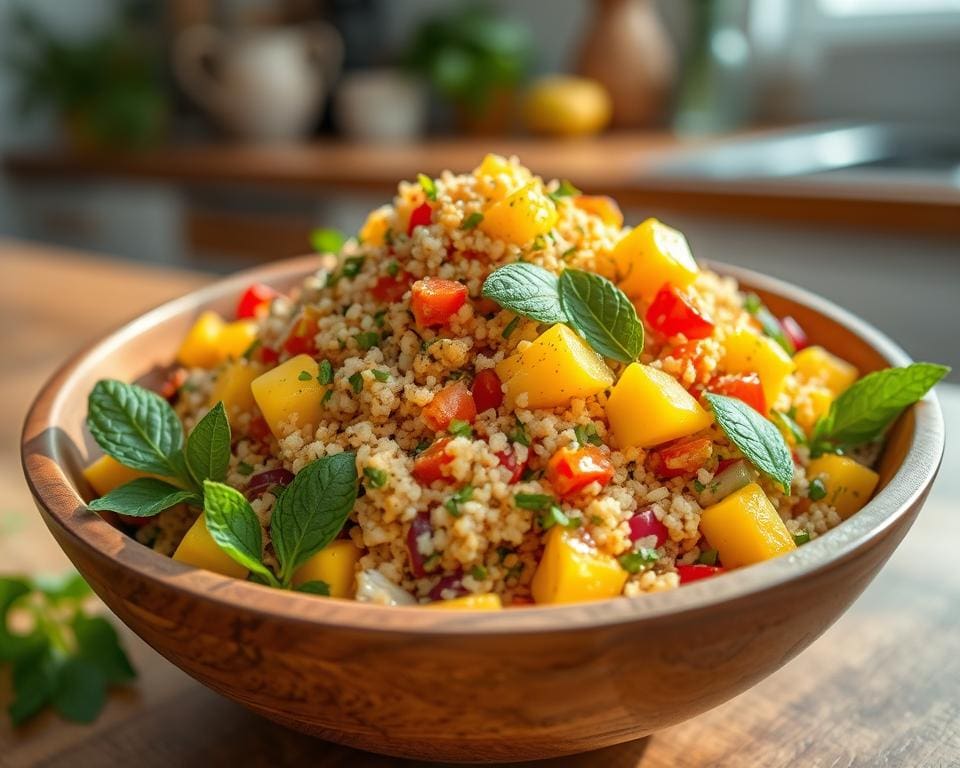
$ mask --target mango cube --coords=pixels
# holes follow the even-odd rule
[[[500,155],[487,153],[480,165],[472,172],[477,179],[493,179],[496,183],[495,188],[489,196],[494,200],[500,200],[530,180],[531,174],[527,168]]]
[[[543,554],[532,581],[531,587],[534,600],[537,604],[566,603],[605,599],[620,595],[629,575],[613,557],[599,553],[566,529],[556,526],[548,534]]]
[[[539,235],[544,235],[553,228],[557,221],[558,215],[555,204],[544,192],[539,181],[531,181],[503,199],[493,203],[485,210],[483,219],[479,225],[480,229],[492,238],[503,240],[518,245],[524,245],[532,241]]]
[[[658,369],[638,363],[632,363],[623,372],[607,400],[606,415],[619,445],[622,449],[635,446],[646,448],[701,431],[712,423],[712,416],[671,376]]]
[[[212,368],[222,360],[219,344],[220,335],[225,324],[220,315],[212,311],[204,311],[197,319],[182,343],[177,355],[178,362],[187,367]]]
[[[819,382],[832,392],[835,397],[839,395],[853,384],[859,377],[859,372],[856,367],[844,360],[832,354],[822,347],[812,346],[797,352],[793,359],[796,369],[797,375],[807,382]]]
[[[237,359],[241,358],[256,338],[258,327],[257,321],[249,319],[244,319],[225,324],[221,330],[217,343],[219,348],[220,360]]]
[[[359,232],[360,241],[365,245],[369,245],[377,247],[384,245],[386,242],[386,234],[390,227],[389,218],[391,209],[390,206],[383,206],[370,212],[364,224]]]
[[[486,594],[478,594],[465,596],[448,600],[435,601],[423,607],[435,609],[459,610],[497,611],[502,609],[502,603],[499,596],[495,594],[490,593]]]
[[[248,570],[233,560],[219,546],[209,533],[205,523],[204,515],[200,514],[186,534],[173,555],[173,559],[195,567],[215,572],[228,577],[240,579],[246,579]]]
[[[611,264],[602,271],[612,272],[612,278],[631,299],[640,298],[649,303],[664,284],[669,283],[680,289],[687,287],[695,280],[699,270],[683,234],[653,218],[649,218],[631,231],[618,242],[610,256]]]
[[[801,403],[797,406],[796,421],[808,435],[811,435],[816,422],[822,417],[826,415],[835,397],[834,393],[825,386],[819,386],[807,390],[806,395],[806,402]]]
[[[264,372],[262,367],[241,358],[228,363],[218,372],[217,377],[209,398],[208,405],[212,406],[222,400],[230,425],[235,428],[237,418],[241,413],[248,412],[254,407],[255,403],[251,388],[252,382]]]
[[[807,474],[810,479],[820,478],[826,488],[827,494],[824,501],[834,507],[842,519],[846,519],[862,508],[870,499],[878,483],[879,477],[877,473],[849,458],[837,455],[827,454],[811,461],[807,469]]]
[[[796,545],[789,531],[774,507],[758,484],[751,483],[717,503],[706,508],[701,514],[700,529],[712,547],[716,549],[724,568],[734,568],[752,564],[776,557],[794,550]]]
[[[314,555],[293,573],[293,585],[298,586],[309,581],[323,581],[330,587],[330,597],[343,598],[352,598],[355,590],[356,565],[363,553],[350,539],[340,539],[332,542],[323,549]]]
[[[513,404],[522,393],[527,395],[526,408],[550,408],[566,404],[573,398],[586,398],[601,391],[613,383],[613,375],[600,356],[589,347],[578,335],[565,325],[556,323],[528,346],[495,366],[497,374],[504,383],[507,402]]]
[[[721,366],[728,373],[755,373],[759,375],[767,407],[772,409],[783,389],[787,376],[794,371],[794,361],[776,341],[748,330],[741,329],[728,336],[724,341],[725,353]]]
[[[104,455],[83,470],[84,476],[98,496],[103,496],[118,487],[138,478],[151,477],[150,474],[124,466],[110,456]]]
[[[315,426],[319,424],[322,413],[322,398],[326,388],[320,385],[317,379],[319,368],[318,364],[310,355],[302,354],[288,360],[254,379],[250,385],[253,397],[271,430],[279,438],[283,432],[283,425],[290,422],[295,415],[298,428],[308,424]]]

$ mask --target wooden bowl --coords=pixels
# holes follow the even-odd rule
[[[286,289],[317,264],[313,257],[279,263],[236,276],[162,306],[132,322],[68,362],[44,387],[28,415],[21,444],[25,474],[43,519],[70,559],[114,612],[162,655],[209,687],[282,724],[333,741],[376,752],[426,759],[488,761],[542,758],[595,749],[638,738],[701,713],[742,692],[794,657],[834,622],[869,583],[907,531],[923,503],[943,454],[944,426],[936,398],[931,393],[902,417],[892,433],[881,464],[881,490],[864,509],[835,529],[789,555],[665,593],[568,606],[518,608],[496,613],[437,612],[411,608],[388,608],[278,591],[184,566],[141,545],[84,507],[91,493],[80,472],[95,448],[84,428],[88,392],[103,376],[138,381],[169,365],[181,338],[199,311],[210,307],[228,315],[240,290],[255,279]],[[910,362],[904,352],[873,328],[830,303],[794,287],[744,270],[714,265],[760,293],[776,313],[794,315],[813,338],[867,371]]]

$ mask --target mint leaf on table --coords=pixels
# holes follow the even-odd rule
[[[815,424],[811,451],[815,454],[838,448],[853,447],[877,440],[904,409],[917,402],[952,369],[946,366],[920,362],[901,368],[891,368],[867,374],[842,393],[831,405],[827,414]]]
[[[194,479],[200,484],[206,479],[221,482],[225,479],[231,454],[231,430],[222,401],[216,404],[195,426],[189,436],[185,453],[187,464]]]
[[[71,624],[77,647],[77,655],[97,668],[108,683],[117,684],[128,682],[136,677],[136,673],[122,647],[117,633],[113,626],[103,617],[89,617],[79,612],[74,618]]]
[[[358,479],[355,453],[346,452],[322,458],[310,463],[299,472],[277,501],[272,515],[270,531],[274,548],[281,566],[281,582],[289,585],[294,571],[314,554],[331,542],[341,530],[356,501]]]
[[[794,471],[792,455],[782,435],[775,425],[740,399],[708,392],[705,397],[711,406],[717,423],[730,440],[756,468],[773,479],[783,488],[785,493],[789,493]]]
[[[50,650],[48,644],[29,655],[21,657],[14,663],[12,678],[14,698],[7,709],[14,727],[19,726],[38,713],[50,702],[57,684],[57,663]]]
[[[250,571],[262,577],[272,585],[276,585],[276,580],[273,574],[262,562],[262,534],[260,522],[247,499],[237,490],[222,483],[206,480],[204,484],[204,513],[206,526],[211,536],[222,550],[232,559]]]
[[[566,316],[560,302],[557,276],[541,267],[523,262],[517,262],[500,267],[490,274],[485,281],[482,288],[482,295],[494,301],[503,308],[539,322],[552,324],[566,321]]]
[[[98,512],[107,510],[133,517],[152,517],[169,508],[184,502],[200,505],[202,501],[195,492],[179,488],[156,478],[137,478],[109,492],[104,496],[93,500],[88,504],[90,509]]]
[[[330,586],[325,581],[319,580],[315,580],[302,583],[294,588],[295,591],[310,594],[325,596],[330,596]]]
[[[87,423],[92,436],[105,452],[125,466],[146,472],[184,479],[184,463],[182,458],[183,430],[178,416],[162,397],[139,386],[114,380],[101,380],[96,383],[89,397]]]
[[[52,707],[63,717],[74,722],[85,724],[93,722],[101,711],[106,701],[107,682],[98,668],[93,664],[80,657],[66,658],[57,670],[56,681],[51,700]]]
[[[563,271],[558,281],[560,302],[568,323],[576,331],[601,355],[628,364],[634,362],[643,351],[644,331],[634,306],[622,291],[606,278],[589,272],[573,269]]]

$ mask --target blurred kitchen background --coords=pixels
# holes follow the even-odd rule
[[[895,337],[914,357],[950,363],[960,381],[960,0],[518,0],[478,3],[443,0],[171,0],[166,3],[106,0],[0,0],[0,237],[55,244],[123,259],[219,273],[304,252],[315,225],[355,232],[367,210],[388,200],[399,178],[473,168],[487,151],[514,153],[544,177],[568,178],[587,192],[615,195],[633,224],[652,214],[685,231],[697,257],[746,265],[804,285],[850,308]]]

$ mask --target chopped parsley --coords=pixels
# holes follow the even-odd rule
[[[654,549],[646,548],[640,548],[638,551],[621,555],[617,560],[623,569],[632,574],[636,574],[646,570],[658,560],[658,555]]]
[[[574,430],[577,441],[581,446],[589,445],[600,446],[604,443],[597,433],[595,423],[591,422],[585,425],[577,425]]]
[[[332,398],[334,390],[331,388],[326,391],[321,399],[321,404],[325,404]]]
[[[348,381],[353,389],[354,393],[359,394],[363,387],[363,380],[361,372],[356,372],[349,377]]]
[[[298,381],[309,381],[314,378],[308,371],[302,370],[298,375]]]
[[[543,235],[537,235],[533,241],[531,248],[532,251],[538,251],[546,249],[546,241]]]
[[[459,504],[468,501],[472,498],[473,490],[473,486],[466,485],[445,501],[444,506],[453,517],[458,518],[462,515]]]
[[[521,317],[517,315],[510,321],[504,329],[502,333],[502,338],[507,339],[511,335],[518,325],[520,321]]]
[[[363,256],[354,256],[346,259],[343,265],[342,270],[343,276],[350,278],[356,277],[362,269],[365,259]]]
[[[525,424],[517,417],[515,417],[517,429],[508,435],[511,441],[529,447],[530,443],[530,438],[526,430]]]
[[[718,558],[718,553],[716,549],[709,549],[701,552],[697,562],[704,565],[715,566]]]
[[[473,212],[464,220],[460,227],[461,230],[468,231],[475,229],[484,219],[484,214],[479,212]]]
[[[396,277],[399,272],[399,265],[396,260],[392,260],[387,267],[387,274],[391,277]]]
[[[828,493],[825,485],[819,477],[814,479],[809,483],[808,496],[812,501],[818,501],[824,499]]]
[[[475,580],[479,581],[483,581],[487,579],[488,573],[486,568],[482,565],[475,565],[471,570],[470,574]]]
[[[382,328],[384,324],[386,310],[378,310],[373,316],[374,323],[377,327]]]
[[[250,361],[255,353],[262,345],[262,341],[259,339],[255,339],[247,348],[242,355],[243,359]]]
[[[428,448],[429,448],[432,443],[428,440],[422,438],[413,449],[414,456],[418,455]]]
[[[793,539],[796,546],[800,546],[809,542],[810,540],[810,535],[808,531],[803,531],[792,535]]]
[[[380,382],[385,382],[389,380],[392,375],[387,371],[376,369],[372,371],[372,372],[375,379]]]
[[[694,488],[698,493],[702,493],[706,487],[702,482],[697,479],[694,479],[692,484]]]
[[[471,424],[465,420],[455,419],[450,422],[448,428],[448,432],[452,435],[458,437],[471,437],[473,430]]]
[[[525,467],[521,475],[521,481],[526,482],[533,480],[539,480],[543,474],[543,470],[534,470],[529,467]]]
[[[376,331],[360,332],[355,338],[357,343],[361,350],[365,351],[377,346],[380,340],[379,334]]]
[[[539,520],[540,527],[544,530],[548,530],[555,525],[566,528],[571,527],[571,520],[556,504],[550,506],[540,515]]]
[[[363,468],[363,473],[368,485],[376,490],[386,485],[389,479],[389,474],[384,470],[368,466]]]
[[[534,494],[522,493],[514,495],[514,500],[516,505],[521,508],[533,511],[543,511],[548,509],[552,506],[556,506],[556,501],[552,496],[545,494]]]
[[[249,476],[253,471],[253,466],[246,462],[242,461],[237,464],[237,472],[242,475]]]
[[[325,359],[320,362],[317,378],[318,382],[322,385],[328,385],[332,383],[334,374],[332,363],[328,360]]]

